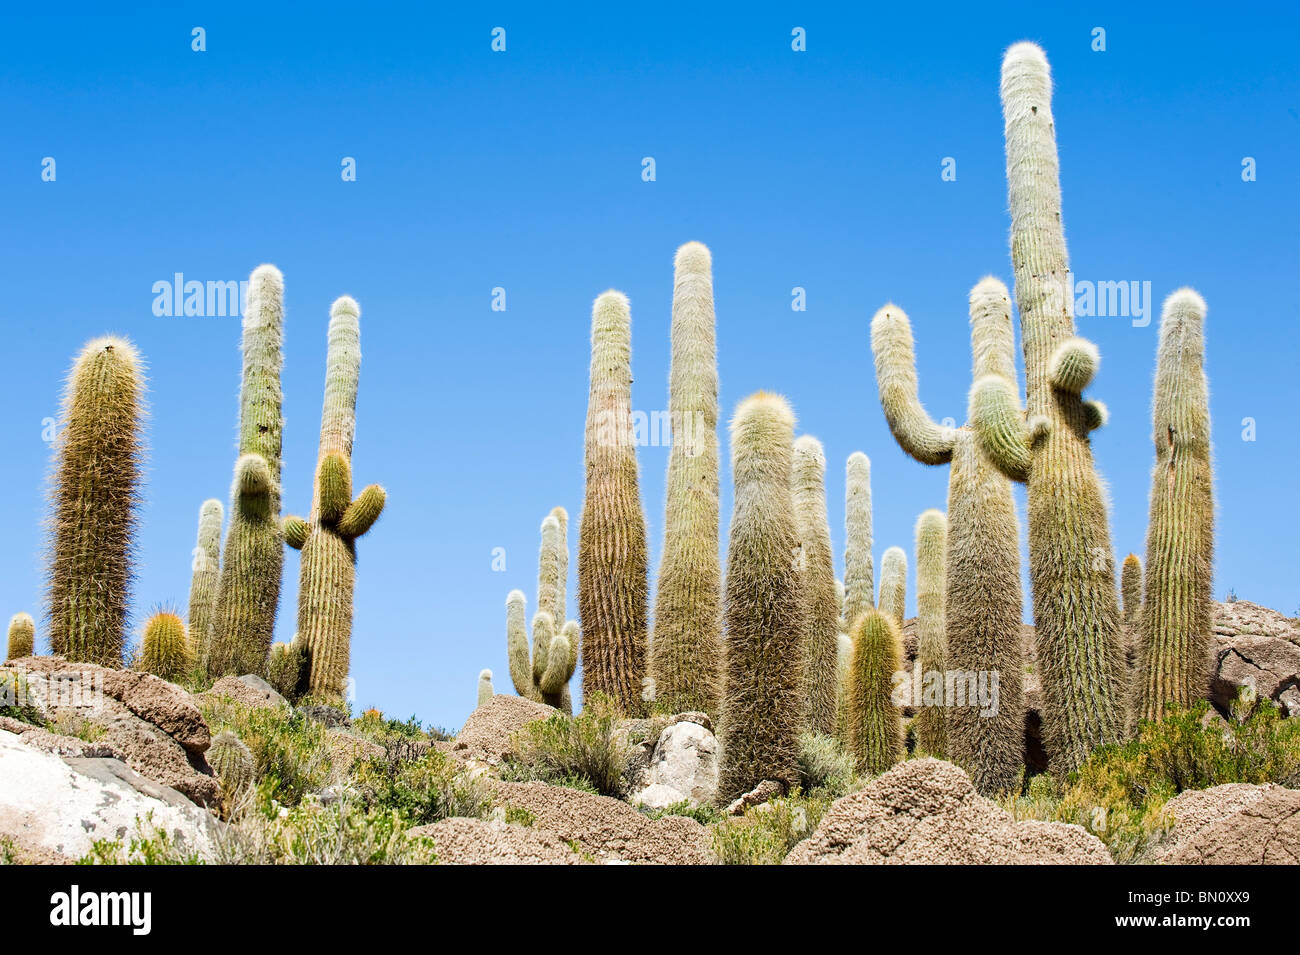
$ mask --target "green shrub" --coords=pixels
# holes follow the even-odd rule
[[[790,796],[749,808],[742,817],[731,817],[716,826],[713,832],[713,847],[719,863],[726,865],[779,865],[797,843],[814,831],[832,800],[823,796],[803,795],[797,791]]]
[[[504,809],[504,821],[508,824],[515,824],[530,827],[536,823],[536,815],[530,811],[521,807],[507,806]]]
[[[205,863],[199,854],[188,849],[167,832],[153,824],[151,813],[142,820],[137,820],[135,834],[128,839],[101,839],[94,842],[89,852],[77,861],[77,865],[200,865]]]
[[[572,788],[587,788],[600,794],[620,798],[626,794],[627,782],[625,777],[629,756],[629,749],[624,735],[619,732],[620,712],[610,699],[597,695],[586,701],[581,713],[576,718],[557,713],[545,720],[533,722],[513,736],[513,745],[518,757],[516,762],[535,778],[558,785],[572,786],[576,782],[584,784]],[[510,772],[520,773],[519,766]]]
[[[655,820],[670,816],[682,816],[694,819],[705,826],[716,824],[727,818],[720,810],[707,804],[694,807],[689,801],[684,800],[660,809],[650,809],[642,808],[641,811],[651,819]]]
[[[799,761],[800,785],[803,791],[813,794],[825,795],[833,799],[844,795],[852,789],[856,780],[853,757],[844,752],[838,739],[832,736],[805,732],[799,739]]]
[[[23,722],[45,727],[46,721],[30,693],[25,676],[20,672],[4,669],[0,674],[0,716],[13,718]]]
[[[318,791],[330,781],[331,764],[324,726],[286,707],[247,707],[224,698],[204,703],[201,707],[213,736],[228,728],[247,746],[254,758],[254,779],[259,784],[269,784],[277,800],[287,805],[296,805],[306,794]]]
[[[352,782],[366,808],[394,813],[410,826],[430,824],[453,816],[482,818],[491,811],[491,798],[484,784],[467,772],[461,762],[439,751],[430,749],[415,761],[387,756],[366,758],[353,771]]]

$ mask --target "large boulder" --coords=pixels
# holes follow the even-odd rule
[[[0,729],[0,833],[39,857],[52,854],[66,861],[87,855],[97,840],[128,840],[139,832],[165,831],[178,846],[211,860],[217,824],[212,816],[176,791],[160,785],[136,773],[119,759],[72,756],[64,758],[26,744],[26,738]]]
[[[1251,687],[1260,698],[1268,698],[1279,704],[1290,717],[1300,713],[1300,623],[1272,610],[1244,600],[1215,603],[1210,665],[1211,670],[1210,693],[1216,705],[1226,711],[1236,699],[1242,687]]]
[[[433,841],[439,864],[491,865],[586,864],[585,860],[554,832],[534,826],[507,824],[501,821],[455,817],[409,830],[408,837],[424,837]]]
[[[1227,784],[1204,790],[1185,791],[1167,803],[1165,808],[1175,823],[1156,854],[1155,861],[1181,865],[1225,865],[1300,864],[1300,791],[1276,785]]]
[[[212,687],[201,696],[211,699],[228,698],[239,704],[251,708],[273,708],[281,706],[290,706],[289,702],[261,677],[251,674],[238,677],[225,676],[216,681]]]
[[[640,774],[638,788],[631,793],[630,802],[653,809],[661,809],[678,803],[687,802],[694,806],[711,805],[716,797],[719,747],[715,735],[701,722],[685,719],[668,726],[660,733],[651,753],[645,770]]]
[[[1077,825],[1031,821],[1016,822],[1006,811],[977,794],[968,776],[958,766],[926,757],[900,763],[861,790],[833,802],[814,833],[796,847],[784,861],[788,864],[1112,864],[1112,859],[1102,842]]]
[[[511,740],[514,734],[532,722],[546,719],[560,711],[555,708],[517,696],[498,694],[475,709],[456,738],[451,751],[462,758],[478,760],[495,765],[514,754]]]

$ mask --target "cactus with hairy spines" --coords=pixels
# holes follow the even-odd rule
[[[19,612],[12,617],[9,623],[7,637],[7,651],[6,660],[13,660],[34,655],[35,623],[31,615],[25,612]]]
[[[846,463],[846,513],[844,618],[846,633],[861,614],[875,608],[872,523],[870,459],[860,451],[851,454]]]
[[[208,641],[207,668],[209,676],[264,672],[272,642],[284,561],[280,523],[283,416],[280,378],[283,361],[283,276],[273,265],[261,265],[250,276],[242,329],[242,378],[240,394],[239,447],[211,631]]]
[[[864,614],[854,623],[848,693],[848,744],[859,773],[877,776],[905,757],[905,745],[900,711],[893,699],[893,677],[902,664],[902,640],[900,630],[889,615],[875,609]]]
[[[915,528],[917,595],[918,658],[926,690],[930,687],[934,674],[945,674],[947,667],[947,634],[945,625],[947,520],[943,512],[931,508],[920,515]],[[917,713],[914,724],[917,752],[945,759],[947,749],[944,699],[933,700],[928,693],[923,695],[923,704]]]
[[[291,702],[295,702],[307,693],[310,661],[307,644],[296,635],[290,643],[276,643],[272,646],[267,669],[267,681],[283,696]]]
[[[208,763],[221,781],[223,795],[228,802],[253,783],[255,770],[255,761],[250,749],[235,733],[227,729],[220,732],[214,736],[205,755]]]
[[[719,553],[719,502],[718,379],[710,252],[702,243],[688,242],[677,250],[674,263],[669,407],[673,436],[668,463],[664,546],[658,577],[649,665],[657,704],[675,712],[698,710],[716,714],[719,701],[722,668],[721,573]]]
[[[579,644],[577,621],[566,621],[557,632],[556,615],[564,613],[568,560],[567,537],[567,512],[561,507],[555,507],[542,522],[538,569],[538,611],[533,618],[531,649],[526,621],[526,599],[522,591],[512,590],[507,598],[507,647],[511,678],[520,696],[553,706],[568,714],[573,710],[569,684],[576,667]]]
[[[731,423],[734,505],[727,558],[724,645],[724,680],[718,732],[722,752],[719,770],[718,800],[724,805],[769,778],[791,787],[798,782],[798,736],[805,728],[807,711],[800,641],[806,629],[798,559],[798,539],[791,486],[794,415],[783,397],[761,391],[741,402]]]
[[[1122,611],[1125,625],[1129,627],[1135,627],[1140,617],[1143,594],[1143,567],[1140,559],[1135,553],[1129,553],[1123,562],[1121,572]]]
[[[220,547],[224,508],[218,499],[210,499],[201,504],[196,545],[192,553],[192,575],[187,614],[191,656],[195,662],[204,666],[210,642],[220,571]]]
[[[802,639],[803,664],[809,713],[808,730],[829,736],[835,733],[838,672],[837,649],[840,615],[840,605],[836,594],[825,487],[825,456],[820,442],[812,436],[802,435],[793,444],[792,494],[797,534],[802,553],[801,582],[805,604],[805,632]]]
[[[888,615],[900,632],[905,622],[905,616],[907,581],[907,556],[901,547],[889,547],[882,556],[879,604],[878,610]]]
[[[306,643],[310,662],[308,685],[310,694],[331,699],[342,699],[349,670],[357,539],[367,533],[383,511],[387,494],[380,485],[369,485],[353,499],[351,461],[356,425],[355,413],[361,363],[359,306],[351,297],[342,296],[331,305],[320,441],[311,508],[308,518],[286,517],[283,524],[284,541],[301,551],[298,611],[298,638]]]
[[[604,693],[623,712],[635,716],[644,710],[643,691],[647,659],[648,575],[645,519],[639,495],[636,451],[631,419],[631,316],[627,297],[611,289],[597,298],[592,308],[590,387],[585,434],[585,494],[579,532],[578,579],[584,698]]]
[[[480,707],[491,700],[494,695],[494,690],[492,681],[493,677],[493,672],[489,669],[484,669],[480,671],[477,686],[477,698],[476,707]]]
[[[841,631],[837,635],[837,687],[836,734],[847,750],[849,722],[849,676],[851,669],[853,642],[848,632]]]
[[[1051,106],[1051,80],[1045,54],[1033,43],[1018,43],[1007,50],[1001,71],[1013,261],[1027,383],[1023,411],[1013,373],[988,373],[972,385],[970,417],[982,449],[1005,475],[1028,485],[1030,567],[1040,670],[1044,694],[1044,729],[1054,773],[1062,777],[1078,767],[1097,746],[1122,740],[1126,729],[1122,635],[1105,496],[1092,456],[1089,434],[1105,421],[1104,407],[1081,396],[1097,369],[1097,349],[1075,335],[1071,304],[1072,288],[1062,222],[1058,160]]]
[[[145,625],[140,648],[139,669],[169,681],[175,681],[184,677],[191,670],[192,662],[185,624],[179,615],[165,611],[160,611],[151,616]]]
[[[122,666],[133,551],[133,535],[137,525],[142,464],[142,428],[145,384],[143,363],[132,343],[122,338],[108,336],[89,341],[73,364],[64,389],[52,493],[52,539],[47,576],[51,651],[70,660],[116,667]]]
[[[1162,718],[1169,708],[1188,708],[1205,694],[1212,612],[1211,597],[1213,554],[1213,479],[1208,386],[1204,369],[1204,300],[1193,289],[1183,288],[1168,296],[1162,310],[1153,401],[1153,432],[1156,454],[1152,483],[1146,555],[1145,597],[1138,625],[1138,716],[1152,721]]]

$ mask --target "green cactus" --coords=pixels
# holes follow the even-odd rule
[[[643,682],[646,676],[648,579],[645,519],[639,496],[636,451],[631,418],[631,363],[630,308],[626,296],[610,290],[597,298],[592,310],[590,388],[585,437],[585,499],[580,521],[578,575],[584,698],[605,694],[623,712],[633,717],[644,711]]]
[[[265,672],[272,641],[284,559],[279,519],[281,499],[281,460],[283,424],[281,382],[283,331],[283,277],[273,265],[261,265],[250,276],[242,329],[243,370],[240,395],[239,452],[231,494],[228,526],[210,635],[198,637],[208,642],[207,667],[209,677]]]
[[[206,660],[211,638],[212,624],[220,573],[220,542],[224,511],[220,500],[211,499],[204,502],[200,509],[197,542],[192,554],[192,575],[187,616],[191,658],[206,669]]]
[[[721,572],[718,548],[719,512],[718,380],[710,251],[701,243],[688,242],[676,251],[672,314],[669,406],[673,437],[668,463],[664,547],[658,576],[649,664],[656,704],[673,712],[691,711],[718,712],[721,675]]]
[[[978,790],[990,796],[1010,789],[1020,772],[1023,750],[1023,709],[1019,537],[1011,484],[979,448],[971,427],[949,427],[932,422],[919,400],[911,324],[902,310],[891,304],[880,310],[872,322],[872,341],[882,406],[895,438],[907,453],[926,464],[949,464],[944,618],[948,668],[998,679],[998,712],[990,714],[972,705],[945,708],[946,755],[969,772]],[[1001,282],[989,276],[975,285],[969,299],[973,376],[976,381],[990,374],[1014,378],[1014,341],[1008,292]]]
[[[268,663],[267,681],[282,695],[291,702],[295,702],[308,693],[308,684],[310,669],[310,659],[307,644],[296,635],[290,643],[273,643]]]
[[[104,336],[86,344],[73,366],[64,389],[53,489],[53,539],[47,576],[51,651],[69,660],[122,667],[143,454],[141,440],[145,385],[142,362],[130,341]]]
[[[920,515],[915,530],[917,601],[918,659],[926,690],[930,688],[934,674],[945,674],[947,667],[947,635],[945,623],[947,520],[943,512],[931,508]],[[917,713],[914,725],[917,752],[941,758],[946,758],[945,699],[932,700],[923,691],[922,704]]]
[[[539,609],[533,620],[531,655],[526,620],[526,599],[522,591],[512,590],[507,598],[507,647],[512,681],[520,696],[553,706],[567,713],[573,712],[569,684],[576,667],[578,651],[578,626],[576,621],[566,621],[557,635],[555,621],[558,615],[563,620],[568,577],[567,512],[557,505],[542,522],[537,584]]]
[[[493,675],[491,669],[484,669],[480,671],[477,688],[477,700],[476,707],[480,707],[491,700],[494,695],[494,690],[492,682]]]
[[[718,733],[722,751],[719,769],[718,800],[725,805],[769,778],[792,788],[798,781],[798,737],[805,727],[806,707],[800,640],[806,628],[796,551],[798,543],[791,487],[794,415],[784,397],[761,391],[740,403],[731,424],[734,500],[727,559],[724,644],[724,686]]]
[[[849,678],[849,748],[859,772],[866,775],[878,775],[903,759],[905,749],[900,710],[893,699],[893,680],[901,665],[902,653],[901,634],[891,617],[886,612],[873,610],[861,615],[855,623],[851,638],[853,646]]]
[[[805,631],[801,638],[807,703],[809,709],[808,730],[829,736],[835,733],[838,672],[837,659],[841,605],[836,595],[825,488],[825,456],[820,442],[812,436],[802,435],[793,444],[792,493],[796,527],[800,549],[800,571],[802,594],[805,601]]]
[[[870,473],[870,460],[863,452],[853,452],[846,461],[846,519],[844,601],[844,627],[846,634],[859,616],[875,608],[872,526],[872,507]]]
[[[6,660],[13,660],[34,655],[35,622],[31,615],[24,612],[19,612],[14,615],[9,622]]]
[[[380,485],[369,485],[353,499],[351,461],[356,425],[356,404],[361,360],[359,306],[351,297],[342,296],[331,305],[328,333],[327,363],[319,451],[309,519],[287,516],[283,524],[284,541],[301,552],[298,609],[298,638],[306,644],[310,661],[308,685],[310,694],[333,700],[343,699],[349,669],[357,539],[368,531],[383,511],[387,495]]]
[[[254,758],[248,746],[227,728],[214,736],[205,755],[208,763],[220,779],[223,795],[228,804],[253,783],[255,770]]]
[[[1007,51],[1001,71],[1011,220],[1011,247],[1025,358],[1026,411],[1021,410],[1014,373],[994,372],[975,381],[970,394],[970,417],[982,449],[1005,475],[1028,485],[1030,571],[1044,702],[1044,730],[1055,776],[1063,777],[1079,766],[1096,747],[1121,740],[1125,734],[1122,639],[1105,496],[1092,459],[1089,433],[1105,421],[1105,408],[1080,396],[1097,368],[1096,347],[1074,336],[1072,288],[1062,223],[1058,160],[1051,107],[1051,82],[1045,54],[1033,43],[1017,43]]]
[[[1140,618],[1143,587],[1143,569],[1141,561],[1136,554],[1129,553],[1123,562],[1121,573],[1121,583],[1123,618],[1126,626],[1135,628]]]
[[[900,632],[905,622],[905,616],[907,581],[907,558],[905,552],[900,547],[889,547],[882,556],[879,604],[879,610],[889,616]]]
[[[171,682],[177,681],[188,675],[192,667],[188,639],[184,622],[179,615],[165,611],[160,611],[151,616],[145,625],[140,650],[139,669]]]
[[[1145,594],[1138,630],[1138,716],[1150,720],[1160,720],[1169,708],[1187,709],[1205,695],[1211,626],[1211,592],[1213,561],[1213,480],[1208,387],[1204,370],[1204,300],[1194,290],[1183,288],[1168,296],[1162,310],[1153,403],[1153,430],[1156,452],[1147,540]]]

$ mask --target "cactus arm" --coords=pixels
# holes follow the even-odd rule
[[[576,669],[580,636],[580,627],[578,622],[574,620],[568,620],[564,625],[561,631],[561,636],[567,641],[569,654],[564,679],[566,683],[573,675]],[[551,650],[554,652],[554,642]]]
[[[287,515],[282,522],[282,528],[285,544],[296,550],[301,550],[308,538],[310,530],[307,524],[302,518],[292,515]]]
[[[532,652],[533,656],[532,677],[533,682],[539,684],[547,669],[550,647],[556,635],[553,619],[547,611],[539,611],[534,615],[532,623],[533,645]]]
[[[352,496],[350,467],[346,458],[338,451],[329,451],[321,458],[317,471],[317,492],[319,508],[319,518],[323,523],[332,524],[339,521],[348,507]]]
[[[386,503],[386,492],[380,485],[370,485],[364,489],[345,511],[338,523],[338,532],[345,538],[354,539],[364,535],[380,517]]]
[[[517,693],[521,696],[535,700],[536,694],[533,685],[532,667],[530,657],[526,624],[526,598],[520,590],[512,590],[507,598],[507,645],[510,674]]]
[[[1109,412],[1107,406],[1101,400],[1093,399],[1084,402],[1085,420],[1085,425],[1088,432],[1104,427],[1109,419]]]
[[[905,452],[920,462],[933,465],[947,463],[951,458],[955,434],[954,428],[936,423],[931,419],[919,400],[912,331],[907,316],[902,310],[891,304],[880,309],[872,320],[871,339],[881,404],[892,433]]]
[[[557,694],[567,682],[572,673],[573,668],[571,664],[572,652],[568,638],[562,634],[554,637],[547,652],[548,664],[537,685],[543,694]]]
[[[1095,376],[1100,362],[1099,351],[1093,343],[1078,337],[1073,337],[1061,343],[1052,354],[1049,363],[1049,378],[1053,386],[1069,393],[1081,394]]]
[[[974,382],[970,393],[968,417],[980,448],[993,464],[1009,479],[1025,482],[1029,473],[1031,461],[1031,432],[1026,425],[1013,382],[999,375],[987,375]]]

